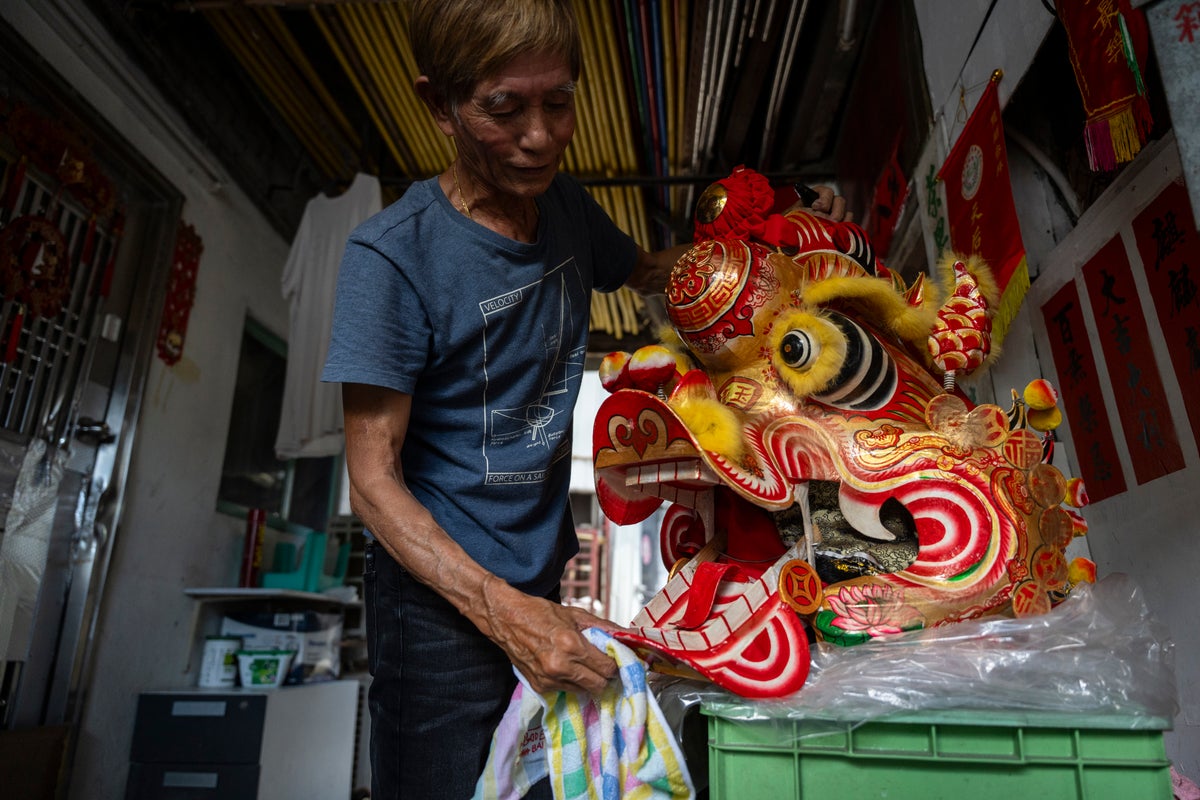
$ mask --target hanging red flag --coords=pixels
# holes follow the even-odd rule
[[[1019,309],[1029,286],[1028,268],[1012,193],[998,95],[998,84],[1003,72],[996,70],[938,174],[946,188],[946,205],[951,247],[959,255],[978,255],[989,265],[1001,298],[992,323],[992,345],[998,346]]]
[[[1094,171],[1110,171],[1118,165],[1132,160],[1141,149],[1152,127],[1152,119],[1141,76],[1148,54],[1149,35],[1144,12],[1132,8],[1129,0],[1059,0],[1057,4],[1058,15],[1066,32],[1069,54],[1087,118],[1084,133],[1090,168]]]

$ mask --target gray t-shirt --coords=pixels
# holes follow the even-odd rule
[[[558,583],[564,563],[578,550],[568,503],[572,415],[584,368],[591,290],[614,291],[630,276],[637,249],[574,179],[560,174],[538,202],[540,217],[537,243],[525,244],[503,237],[467,219],[452,207],[434,179],[414,184],[401,199],[360,226],[350,236],[340,269],[330,346],[322,381],[378,385],[413,395],[412,413],[402,453],[405,483],[445,530],[479,563],[520,589],[543,596]]]

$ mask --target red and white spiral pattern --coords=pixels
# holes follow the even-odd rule
[[[794,612],[774,596],[755,613],[750,622],[734,636],[707,652],[695,656],[694,665],[719,685],[744,697],[765,698],[785,696],[799,690],[808,676],[811,660],[804,624]]]
[[[653,616],[653,626],[637,627],[614,634],[622,642],[664,653],[699,671],[720,686],[745,697],[763,698],[784,696],[801,689],[807,677],[811,662],[804,622],[773,593],[747,592],[748,584],[728,580],[720,588],[700,637],[665,635],[686,611],[688,594],[682,593],[658,616]],[[730,624],[729,615],[742,620],[738,610],[744,608],[750,595],[763,598],[740,623]],[[685,642],[698,642],[700,646],[689,647]]]
[[[1010,525],[1004,520],[978,487],[963,479],[944,473],[938,473],[935,480],[921,480],[921,474],[915,474],[889,489],[888,494],[902,503],[915,519],[920,547],[917,561],[894,578],[899,582],[934,587],[952,593],[975,593],[1006,579],[1006,565],[1015,550],[1015,542]]]

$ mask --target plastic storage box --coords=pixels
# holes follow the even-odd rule
[[[861,724],[819,719],[747,721],[722,718],[706,707],[709,734],[708,765],[710,800],[769,800],[835,798],[906,800],[1011,800],[1018,797],[1093,800],[1172,800],[1170,763],[1166,757],[1162,733],[1169,723],[1158,718],[1092,717],[1037,713],[1000,713],[989,711],[943,711],[893,715]]]

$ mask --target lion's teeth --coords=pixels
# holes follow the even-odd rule
[[[896,540],[896,536],[883,525],[879,517],[879,507],[874,504],[869,504],[864,502],[847,490],[847,486],[844,482],[839,489],[839,507],[846,520],[857,532],[866,537],[880,541],[890,542]]]

